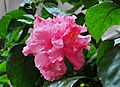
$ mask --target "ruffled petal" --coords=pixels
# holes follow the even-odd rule
[[[75,51],[71,48],[65,48],[64,51],[65,55],[70,62],[74,65],[74,69],[78,71],[79,70],[82,68],[85,62],[84,57],[82,53],[82,49],[77,51]]]
[[[49,59],[47,54],[45,53],[40,53],[36,55],[35,58],[35,63],[36,67],[40,70],[40,74],[41,72],[42,74],[46,80],[48,80],[52,81],[58,79],[64,75],[66,71],[66,67],[64,61],[62,60],[56,60],[54,63],[49,61],[51,60]]]

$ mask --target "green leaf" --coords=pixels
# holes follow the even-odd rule
[[[76,7],[80,7],[82,4],[82,0],[68,0],[68,4],[69,3]]]
[[[16,21],[18,20],[12,19],[9,24],[8,29],[8,34],[6,36],[5,41],[4,48],[9,48],[7,47],[11,48],[19,38],[20,36],[20,32],[23,28],[25,25],[26,24],[21,24],[23,23]]]
[[[43,4],[48,3],[55,3],[53,4],[58,5],[58,1],[56,0],[43,0]]]
[[[68,78],[58,81],[52,83],[47,87],[72,87],[74,84],[75,83],[80,79],[85,77],[83,76],[84,77],[80,76],[82,77],[76,77]]]
[[[86,23],[90,33],[93,37],[98,42],[101,37],[108,28],[113,25],[117,25],[120,24],[120,15],[119,17],[120,13],[120,9],[119,6],[111,2],[105,2],[107,3],[102,3],[98,5],[94,6],[87,10],[86,15]]]
[[[0,72],[6,72],[6,62],[5,61],[1,63],[0,64]]]
[[[95,54],[96,50],[95,46],[92,44],[90,44],[90,50],[88,51],[87,58],[90,58]]]
[[[91,0],[93,1],[89,0],[82,0],[82,2],[85,7],[86,9],[87,7],[87,9],[96,4],[98,4],[98,0]]]
[[[10,52],[8,56],[7,63],[7,71],[8,77],[10,80],[13,86],[14,87],[35,87],[35,85],[39,78],[39,72],[35,66],[34,63],[34,57],[31,55],[29,55],[25,57],[22,52],[24,45],[17,45],[13,47],[10,51]]]
[[[82,25],[85,23],[85,14],[81,13],[77,15],[76,23]]]
[[[10,82],[7,76],[8,75],[3,75],[1,76],[0,77],[0,83],[6,83]]]
[[[7,37],[5,45],[5,47],[11,47],[9,46],[13,45],[13,44],[17,38],[17,41],[20,36],[19,33],[21,30],[19,29],[17,29],[11,33],[8,34]]]
[[[2,87],[10,87],[10,84],[8,83],[4,83]],[[0,85],[0,87],[1,87],[1,86]]]
[[[98,49],[97,56],[97,63],[99,63],[100,62],[102,57],[103,57],[105,53],[114,47],[114,41],[107,40],[102,42],[101,43]]]
[[[45,19],[49,18],[47,17],[52,17],[52,16],[44,7],[41,11],[41,17]]]
[[[62,10],[57,7],[54,3],[45,3],[44,7],[50,14],[55,15],[61,15],[65,14]]]
[[[120,47],[114,47],[114,48],[108,51],[101,59],[98,64],[98,74],[101,81],[104,87],[120,87]]]
[[[9,50],[7,50],[3,51],[4,52],[0,55],[6,57],[7,57],[9,52]]]
[[[62,3],[64,3],[70,0],[61,0]]]
[[[0,37],[5,38],[5,37],[7,34],[9,24],[12,18],[13,19],[18,19],[22,17],[24,13],[25,14],[26,13],[22,10],[14,10],[4,15],[0,21]]]

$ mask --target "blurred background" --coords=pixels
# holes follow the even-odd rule
[[[2,16],[6,13],[10,11],[18,8],[20,4],[24,1],[30,1],[28,0],[0,0],[0,18],[2,18]],[[64,11],[69,10],[74,7],[72,6],[74,5],[72,5],[68,3],[67,2],[63,4],[60,0],[56,0],[58,1],[58,7]],[[81,12],[81,8],[79,8],[76,12],[75,10],[75,14],[77,14]],[[42,7],[38,8],[37,13],[40,14],[40,10],[41,8]]]

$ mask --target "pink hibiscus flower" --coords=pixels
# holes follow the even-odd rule
[[[23,53],[26,57],[29,54],[33,54],[35,57],[35,64],[36,66],[40,71],[44,77],[46,79],[52,81],[58,79],[63,76],[66,72],[66,66],[64,62],[64,56],[66,56],[69,61],[73,64],[75,70],[80,70],[83,66],[85,62],[84,57],[82,53],[83,49],[85,49],[89,50],[89,43],[91,39],[91,35],[83,36],[80,34],[87,31],[87,30],[85,26],[81,26],[76,24],[75,21],[76,17],[74,16],[57,16],[52,19],[50,18],[46,19],[46,20],[41,18],[37,15],[36,14],[36,19],[34,23],[34,27],[33,31],[30,36],[26,42],[27,46],[23,48]]]

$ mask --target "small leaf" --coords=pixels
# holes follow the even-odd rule
[[[44,8],[51,14],[55,16],[58,15],[64,15],[66,14],[53,3],[45,3]]]
[[[60,81],[57,81],[52,83],[47,87],[72,87],[74,84],[75,83],[80,79],[85,77],[83,76],[84,77],[80,76],[82,77],[77,77],[67,78]]]
[[[45,19],[49,18],[47,17],[52,17],[52,16],[44,7],[41,11],[41,17]]]
[[[1,63],[0,64],[0,72],[6,72],[6,61],[5,61]]]
[[[32,55],[28,55],[26,58],[22,53],[22,52],[24,45],[17,45],[13,47],[10,51],[9,56],[8,54],[7,65],[7,71],[8,77],[10,80],[13,86],[14,87],[35,87],[35,85],[39,78],[39,72],[35,66],[34,63],[34,57]]]
[[[101,81],[104,87],[120,87],[120,47],[116,47],[118,46],[114,47],[113,49],[107,51],[101,58],[101,60],[99,60],[98,67],[98,74]]]
[[[77,15],[76,23],[82,25],[85,23],[85,14],[81,13]]]
[[[9,46],[13,45],[14,42],[19,39],[20,36],[19,33],[21,30],[19,29],[14,30],[13,32],[8,34],[7,37],[5,45],[5,47],[11,47]],[[8,56],[8,55],[7,54],[7,56]]]
[[[9,52],[9,50],[7,50],[3,51],[4,52],[0,55],[6,57],[7,57]]]
[[[113,25],[117,25],[120,24],[120,15],[119,17],[120,13],[120,9],[119,6],[111,2],[105,2],[107,3],[102,3],[92,7],[87,10],[86,15],[86,23],[89,30],[88,30],[95,40],[98,42],[103,34],[104,34],[107,29]]]
[[[10,82],[7,76],[8,75],[3,75],[1,76],[0,77],[0,83],[6,83]]]
[[[95,54],[96,50],[95,46],[92,44],[90,44],[90,50],[88,51],[87,58],[89,58],[93,56]]]

